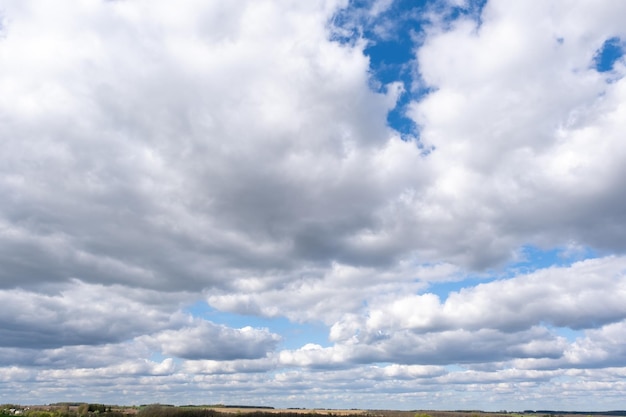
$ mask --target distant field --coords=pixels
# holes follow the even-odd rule
[[[230,413],[243,414],[257,412],[255,413],[290,414],[308,414],[344,416],[353,415],[363,415],[381,417],[591,417],[611,417],[622,416],[626,417],[626,412],[621,411],[595,412],[540,412],[530,413],[466,411],[413,410],[409,411],[389,410],[344,409],[306,409],[302,408],[290,409],[241,407],[209,407],[213,410],[223,413]]]
[[[212,405],[194,405],[180,406],[153,404],[138,406],[109,406],[101,404],[71,403],[58,403],[54,404],[35,406],[0,405],[0,417],[115,417],[225,417],[229,415],[246,415],[250,417],[313,417],[317,416],[392,417],[626,417],[626,411],[585,412],[561,411],[492,412],[459,410],[455,411],[416,410],[407,411],[383,410],[349,409],[293,408],[283,409],[259,406],[229,405],[216,404]]]
[[[347,415],[364,414],[371,414],[371,412],[364,410],[346,410],[324,409],[304,409],[300,408],[294,409],[261,408],[246,407],[244,408],[228,407],[211,407],[211,409],[222,413],[240,413],[238,414],[255,412],[283,414],[295,413],[300,414],[339,415],[343,416]]]

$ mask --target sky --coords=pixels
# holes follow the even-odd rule
[[[0,0],[0,403],[42,404],[67,400],[115,404],[237,404],[282,407],[515,410],[626,410],[626,25],[626,2],[618,0],[435,0],[187,0]]]

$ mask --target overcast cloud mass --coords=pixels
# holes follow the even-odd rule
[[[615,0],[571,1],[245,0],[232,1],[98,0],[0,0],[0,403],[98,402],[112,404],[247,404],[289,407],[519,410],[530,409],[626,409],[626,60],[626,2]]]

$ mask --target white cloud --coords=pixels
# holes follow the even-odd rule
[[[437,296],[429,293],[396,299],[388,304],[372,307],[369,315],[367,328],[377,329],[381,327],[404,328],[428,331],[442,329],[463,327],[468,329],[495,328],[507,331],[526,328],[542,323],[549,323],[558,327],[569,327],[574,329],[594,327],[622,319],[626,313],[620,300],[624,295],[624,271],[626,267],[624,259],[620,257],[608,257],[578,262],[568,267],[554,267],[528,274],[483,284],[454,292],[442,303]]]
[[[394,267],[357,267],[336,262],[326,269],[310,269],[299,271],[295,277],[254,277],[240,281],[231,291],[221,293],[214,290],[206,296],[208,304],[220,310],[238,313],[271,317],[285,316],[294,321],[321,321],[330,325],[337,322],[343,315],[361,312],[365,303],[382,295],[392,298],[415,293],[426,288],[430,283],[457,281],[464,279],[457,266],[445,263],[431,264],[419,264],[414,260],[409,258],[398,262]],[[268,282],[282,282],[292,281],[278,288],[266,286]]]
[[[616,337],[626,316],[622,300],[624,296],[624,272],[626,265],[623,258],[610,257],[578,262],[568,267],[554,267],[528,274],[482,284],[451,293],[444,302],[433,294],[370,298],[368,307],[359,313],[349,313],[330,327],[330,339],[336,345],[329,347],[310,345],[294,351],[282,351],[280,357],[283,364],[316,368],[343,367],[348,363],[371,363],[382,362],[412,364],[492,364],[498,368],[507,367],[507,362],[526,369],[552,369],[560,367],[592,368],[599,366],[623,366],[623,352]],[[586,329],[587,338],[569,342],[559,333],[558,328]]]
[[[267,355],[269,356],[258,359],[221,360],[188,360],[183,363],[182,370],[187,373],[195,375],[208,374],[206,375],[225,374],[258,373],[270,371],[277,368],[277,360],[271,355]]]
[[[195,402],[199,392],[220,402],[242,402],[252,397],[288,405],[346,406],[383,404],[380,393],[394,394],[394,404],[413,409],[417,403],[439,408],[457,400],[460,408],[522,408],[530,399],[559,407],[585,404],[576,399],[593,390],[618,398],[623,392],[624,269],[624,147],[626,85],[623,61],[608,74],[595,71],[593,59],[606,38],[625,37],[626,6],[620,2],[489,1],[478,20],[467,14],[451,22],[448,8],[417,37],[415,92],[425,85],[433,89],[410,104],[408,115],[419,124],[419,141],[405,141],[385,122],[401,91],[397,82],[373,91],[365,38],[336,43],[332,20],[347,1],[248,0],[239,2],[195,1],[173,6],[168,1],[25,1],[2,4],[0,32],[0,314],[0,402],[36,397],[53,403],[61,396],[105,402],[145,403],[158,394],[163,402]],[[617,254],[490,281],[525,246]],[[350,31],[366,21],[380,37],[391,42],[393,1],[380,0],[361,11],[346,11]],[[200,298],[220,312],[277,319],[271,329],[220,324],[182,312]],[[331,346],[306,338],[300,347],[278,350],[284,320],[327,324]],[[427,292],[429,285],[462,281],[469,277],[486,281],[442,297]],[[558,327],[585,331],[574,341],[560,334]],[[474,7],[455,0],[438,6]]]
[[[262,358],[275,349],[280,339],[278,335],[270,333],[267,329],[256,329],[248,326],[238,329],[234,329],[212,323],[205,320],[194,320],[187,326],[174,330],[166,330],[152,336],[143,337],[142,341],[150,345],[156,343],[164,354],[189,359],[202,359],[225,360]]]
[[[623,78],[611,83],[593,68],[592,57],[608,37],[625,35],[614,16],[623,14],[622,6],[608,1],[595,5],[531,2],[513,5],[500,1],[487,3],[479,23],[468,18],[454,22],[448,30],[435,26],[426,37],[423,46],[416,52],[422,81],[434,89],[427,97],[412,104],[410,113],[421,128],[421,139],[436,150],[429,155],[429,163],[437,172],[437,181],[413,203],[418,221],[429,230],[437,230],[431,243],[436,254],[477,267],[484,267],[509,258],[512,250],[520,244],[562,245],[571,240],[583,241],[592,246],[622,250],[624,244],[615,225],[624,222],[614,208],[622,205],[616,196],[625,154],[619,134],[623,129]]]

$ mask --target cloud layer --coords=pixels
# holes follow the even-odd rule
[[[597,66],[605,42],[624,48],[626,5],[619,1],[575,2],[434,2],[408,10],[400,1],[374,1],[362,6],[339,0],[194,1],[174,6],[167,1],[30,0],[0,5],[0,402],[84,400],[111,403],[247,403],[302,407],[529,409],[536,408],[623,409],[626,350],[621,337],[626,327],[626,239],[622,179],[626,173],[624,59],[618,56],[609,70]],[[412,45],[405,63],[376,62],[366,52],[377,43],[392,43],[401,37]],[[324,327],[326,335],[299,335],[300,346],[288,343],[296,323]],[[416,124],[412,132],[396,125],[388,115],[399,113]],[[384,81],[397,65],[398,79]]]

